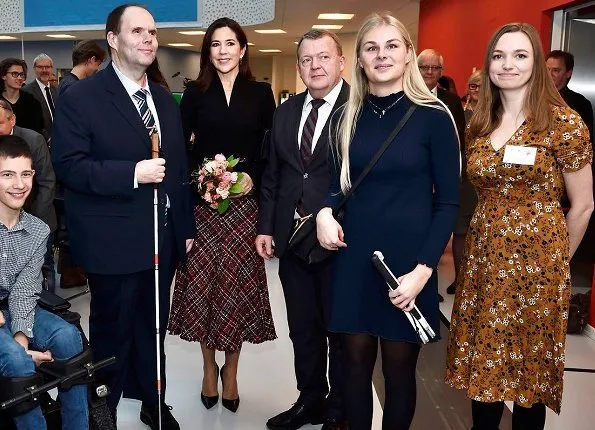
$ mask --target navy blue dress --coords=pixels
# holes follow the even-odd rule
[[[416,304],[434,330],[439,334],[439,316],[436,267],[453,230],[458,212],[459,188],[459,150],[453,122],[445,111],[426,106],[419,106],[407,123],[345,206],[345,215],[342,223],[347,247],[339,250],[334,262],[331,293],[330,331],[342,333],[366,333],[392,341],[420,342],[404,313],[389,301],[387,286],[371,262],[372,253],[377,249],[384,254],[386,263],[397,276],[409,273],[419,262],[434,269],[432,276],[416,299]],[[411,105],[406,96],[380,118],[365,99],[350,150],[350,174],[353,183]],[[327,202],[331,206],[337,204],[340,199],[339,170],[332,170],[332,183]],[[386,97],[368,96],[377,107],[386,108],[404,94],[400,92]]]

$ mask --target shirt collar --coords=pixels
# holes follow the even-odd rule
[[[129,96],[131,96],[136,93],[139,89],[143,89],[145,91],[149,94],[151,94],[150,88],[147,81],[147,84],[144,88],[126,76],[121,72],[112,60],[112,65],[117,76],[123,85]],[[145,81],[146,79],[146,73],[145,75]]]
[[[438,93],[438,86],[435,86],[431,91],[432,94],[437,97]]]
[[[322,99],[333,107],[339,95],[342,88],[343,80],[342,78],[337,85]],[[313,98],[308,90],[304,103],[304,109],[310,104]]]
[[[19,219],[18,221],[12,228],[8,229],[4,224],[0,223],[1,226],[3,227],[8,231],[13,232],[23,230],[24,230],[28,232],[29,232],[33,231],[29,229],[30,225],[28,216],[30,216],[23,210],[21,210],[19,215]]]
[[[37,77],[35,80],[43,93],[45,93],[45,88],[49,85],[44,85]]]

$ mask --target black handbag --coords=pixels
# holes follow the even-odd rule
[[[292,233],[290,237],[287,249],[291,251],[298,257],[309,264],[314,264],[322,262],[332,255],[336,251],[330,251],[324,248],[320,245],[317,237],[316,224],[316,214],[311,214],[297,219]],[[400,121],[368,164],[357,180],[348,191],[337,206],[333,208],[333,215],[340,224],[343,218],[343,208],[349,198],[362,182],[367,175],[375,165],[416,109],[417,105],[413,104]]]

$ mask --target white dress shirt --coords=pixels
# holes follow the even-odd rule
[[[48,85],[44,85],[40,80],[36,78],[35,80],[38,85],[40,88],[43,97],[45,101],[51,116],[53,122],[53,115],[49,102],[47,98],[46,87],[50,87],[50,91],[51,93],[51,88],[48,82]],[[54,104],[55,107],[55,100],[52,100]]]
[[[155,121],[156,129],[159,134],[161,142],[162,137],[159,120],[153,98],[148,84],[143,88],[137,83],[133,81],[123,74],[112,61],[112,65],[117,76],[121,82],[137,110],[140,118],[140,110],[133,96],[139,89],[143,89],[147,95],[147,105],[153,116]],[[138,188],[138,181],[135,167],[134,180],[134,188]],[[169,199],[167,205],[169,207]],[[147,81],[145,75],[145,82]]]
[[[343,79],[341,79],[337,85],[323,98],[325,102],[318,110],[318,117],[312,141],[312,151],[314,151],[317,142],[336,102],[342,88]],[[313,98],[308,90],[304,103],[298,132],[298,145],[301,146],[301,141],[303,129],[308,116],[312,108],[312,103]]]

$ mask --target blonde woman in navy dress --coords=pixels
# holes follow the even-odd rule
[[[372,423],[372,374],[380,339],[386,390],[383,424],[385,430],[408,429],[413,419],[416,396],[415,368],[421,344],[404,313],[417,305],[435,331],[440,332],[436,267],[453,230],[458,211],[459,187],[459,148],[454,123],[446,108],[430,93],[419,72],[414,47],[406,28],[392,16],[373,14],[363,25],[358,33],[350,98],[338,120],[336,139],[338,158],[326,207],[317,214],[318,239],[325,248],[336,251],[331,289],[331,311],[329,331],[340,333],[344,342],[345,370],[344,403],[351,430],[370,430]],[[346,204],[343,221],[339,224],[332,215],[331,209],[356,180],[370,160],[413,103],[417,109],[372,170]],[[401,286],[390,294],[385,283],[372,264],[371,257],[375,250],[383,251],[387,263],[400,278]]]

